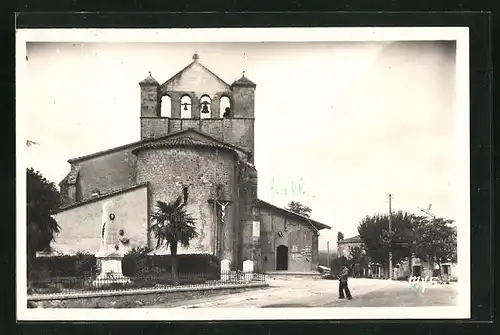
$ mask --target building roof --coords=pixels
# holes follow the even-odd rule
[[[244,73],[243,73],[242,77],[234,82],[233,82],[232,86],[236,86],[251,87],[256,87],[256,84],[247,78]]]
[[[168,85],[183,73],[196,64],[200,66],[206,71],[218,80],[223,84],[229,88],[231,86],[230,85],[206,67],[200,62],[199,63],[199,58],[198,54],[194,54],[196,55],[193,55],[193,61],[184,68],[178,72],[173,76],[163,83],[162,86]]]
[[[98,201],[106,198],[137,189],[148,186],[148,182],[143,183],[130,186],[117,190],[89,198],[83,200],[69,205],[63,206],[57,209],[53,214],[57,214],[73,208]]]
[[[142,86],[145,85],[158,86],[159,84],[152,76],[151,72],[150,71],[148,76],[138,84]]]
[[[363,243],[363,240],[359,237],[361,236],[357,235],[356,236],[348,238],[338,241],[336,242],[340,244],[355,243]]]
[[[71,169],[71,170],[64,178],[59,184],[60,187],[62,184],[75,185],[77,181],[79,173],[79,170],[75,169]]]
[[[238,151],[248,154],[251,153],[245,149],[235,145],[221,141],[205,133],[201,132],[194,128],[189,128],[179,131],[170,133],[164,136],[159,137],[155,138],[142,140],[134,142],[124,145],[100,151],[86,155],[70,159],[68,161],[70,164],[85,160],[96,157],[101,156],[125,149],[146,144],[162,141],[171,137],[177,136],[181,134],[189,132],[193,132],[203,136],[212,141],[228,147],[230,147]]]
[[[234,148],[228,145],[195,139],[188,136],[181,136],[183,137],[178,137],[165,141],[149,143],[145,144],[132,150],[132,154],[136,154],[140,151],[147,149],[155,148],[174,147],[199,147],[208,148],[225,149],[237,154]]]
[[[261,206],[269,208],[282,213],[286,215],[291,216],[300,221],[311,224],[314,228],[318,230],[325,229],[331,229],[331,227],[329,226],[307,217],[291,211],[284,208],[279,207],[262,200],[258,199],[258,205]]]

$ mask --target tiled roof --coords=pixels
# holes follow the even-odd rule
[[[65,184],[66,184],[69,178],[69,176],[71,172],[70,172],[60,181],[59,185],[60,187]]]
[[[344,239],[340,241],[337,242],[339,243],[363,243],[363,242],[359,235],[356,236]]]
[[[149,73],[148,77],[147,77],[138,84],[140,85],[159,85],[159,83],[152,77],[151,73]]]
[[[111,153],[117,151],[129,148],[143,144],[153,143],[161,141],[170,137],[172,137],[188,132],[194,132],[203,136],[215,142],[225,146],[230,147],[236,150],[244,153],[249,154],[249,151],[243,148],[218,140],[215,138],[194,128],[188,128],[165,135],[160,137],[142,140],[130,143],[120,146],[100,151],[86,155],[70,159],[67,161],[71,164],[75,163],[79,161]]]
[[[242,77],[234,82],[233,83],[232,85],[235,86],[254,87],[256,87],[256,84],[244,76],[242,76]]]
[[[153,143],[146,144],[139,147],[131,151],[134,154],[144,149],[154,148],[169,147],[194,147],[217,148],[226,149],[236,154],[236,152],[233,147],[227,145],[204,141],[192,138],[188,136],[183,136],[164,141]]]
[[[78,170],[74,169],[72,169],[61,181],[59,184],[59,186],[66,184],[72,185],[76,184],[79,172]]]
[[[146,182],[144,183],[138,184],[130,186],[117,190],[89,198],[83,200],[69,205],[63,206],[57,209],[54,214],[56,214],[67,210],[73,208],[77,207],[97,201],[101,200],[108,197],[114,196],[119,194],[137,189],[143,187],[147,187],[148,183]]]
[[[292,216],[300,220],[300,221],[308,223],[313,225],[317,230],[324,229],[331,229],[331,227],[322,223],[299,214],[294,212],[274,205],[259,199],[258,201],[259,205],[262,205],[267,207],[281,212]]]

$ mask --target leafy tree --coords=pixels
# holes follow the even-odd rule
[[[176,201],[169,203],[158,201],[157,204],[157,209],[151,216],[153,224],[150,228],[157,240],[156,249],[163,245],[169,246],[172,257],[172,272],[175,278],[177,275],[177,251],[179,242],[184,247],[188,247],[191,240],[199,236],[195,227],[196,220],[185,210],[186,198],[183,202],[180,196]]]
[[[396,263],[410,256],[411,252],[410,248],[396,247],[402,242],[408,242],[411,244],[415,239],[414,228],[419,219],[412,214],[400,211],[392,214],[392,222],[391,233],[389,233],[389,218],[387,214],[376,214],[372,216],[366,216],[362,221],[358,227],[358,233],[364,244],[367,255],[371,261],[383,264],[388,264],[389,251],[392,247],[393,258],[393,262]]]
[[[28,265],[31,264],[31,260],[36,256],[36,251],[51,251],[50,243],[54,240],[54,235],[60,232],[60,227],[55,219],[51,215],[55,209],[60,205],[60,194],[53,182],[49,182],[39,171],[35,171],[32,167],[27,170],[27,239]]]
[[[342,241],[344,239],[344,235],[343,233],[339,231],[337,235],[337,241]]]
[[[453,220],[442,218],[438,218],[431,216],[424,217],[419,217],[418,223],[415,227],[415,238],[413,242],[413,248],[416,255],[422,259],[440,264],[448,261],[455,262],[457,261],[457,230],[456,226],[453,226]]]
[[[299,202],[295,201],[291,201],[286,207],[286,209],[306,217],[310,217],[310,214],[312,210],[310,207],[303,205]]]
[[[437,218],[433,215],[419,216],[400,211],[392,215],[392,234],[388,230],[388,215],[378,215],[368,216],[364,218],[358,228],[359,234],[364,243],[365,250],[371,261],[387,265],[388,261],[389,250],[391,249],[393,254],[393,262],[396,263],[408,257],[413,253],[418,257],[426,261],[441,263],[448,261],[455,262],[457,258],[457,229],[453,225],[453,220],[442,218]]]

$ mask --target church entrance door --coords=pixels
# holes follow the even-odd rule
[[[276,270],[280,271],[281,270],[288,270],[288,247],[284,245],[281,245],[277,247],[276,260]]]

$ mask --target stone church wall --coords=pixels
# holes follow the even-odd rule
[[[243,119],[227,118],[223,120],[223,139],[224,141],[243,148],[253,153],[254,151],[254,119]]]
[[[158,200],[169,202],[183,195],[183,186],[188,188],[188,201],[186,207],[187,211],[193,215],[197,221],[197,230],[200,235],[198,239],[191,241],[189,249],[179,248],[179,253],[212,253],[214,249],[215,232],[214,227],[215,218],[213,205],[209,204],[208,200],[214,198],[217,184],[222,186],[222,197],[227,200],[235,201],[234,187],[236,178],[235,173],[235,156],[228,151],[219,149],[217,155],[215,149],[203,148],[179,148],[165,147],[145,149],[138,152],[137,173],[137,183],[149,182],[150,186],[150,214],[154,211]],[[225,257],[232,260],[237,252],[233,250],[234,223],[237,215],[233,206],[229,206],[226,211],[225,235],[223,252]],[[158,253],[170,253],[167,249]]]
[[[244,118],[253,118],[255,117],[254,113],[255,109],[255,88],[243,87],[233,87],[232,91],[233,95],[232,94],[233,102],[233,114],[235,118],[243,117]]]
[[[141,246],[147,245],[147,187],[145,186],[111,196],[75,207],[59,213],[54,216],[61,228],[60,233],[55,237],[55,241],[52,245],[56,250],[68,254],[74,254],[80,251],[95,252],[99,249],[100,241],[100,231],[102,216],[102,204],[111,200],[116,203],[116,217],[117,229],[124,229],[125,236],[130,239],[130,247]]]
[[[316,271],[318,264],[317,236],[314,236],[316,230],[305,223],[301,222],[292,218],[287,218],[285,223],[285,217],[275,212],[265,208],[261,208],[261,246],[264,271],[276,271],[276,254],[278,246],[283,245],[288,248],[288,271],[305,272]],[[283,234],[281,238],[278,234],[279,231]]]
[[[196,92],[196,96],[198,99],[205,94],[211,97],[220,92],[228,90],[228,86],[217,79],[202,66],[198,63],[196,63],[186,71],[178,74],[169,82],[161,86],[162,94],[171,94],[172,91],[191,92],[189,91]]]
[[[164,117],[142,117],[140,123],[141,121],[141,139],[146,139],[159,137],[163,136],[168,135],[169,131],[169,119]]]
[[[105,155],[93,157],[89,159],[80,162],[74,163],[79,171],[78,182],[78,188],[80,193],[77,197],[82,200],[92,197],[92,191],[96,189],[102,194],[108,193],[122,189],[134,185],[136,180],[136,156],[131,153],[132,148],[128,148],[122,150],[113,152]]]
[[[170,133],[176,132],[187,129],[192,128],[196,129],[220,141],[223,141],[241,147],[251,152],[254,152],[254,119],[250,118],[235,118],[213,119],[177,119],[157,117],[152,118],[141,118],[141,138],[145,139],[164,136]]]
[[[239,240],[239,251],[238,260],[239,264],[248,259],[254,261],[255,270],[259,272],[261,264],[260,256],[260,248],[253,236],[253,222],[258,220],[259,216],[257,204],[257,171],[242,162],[239,166],[239,171],[238,190],[240,205],[240,221],[238,238]]]

